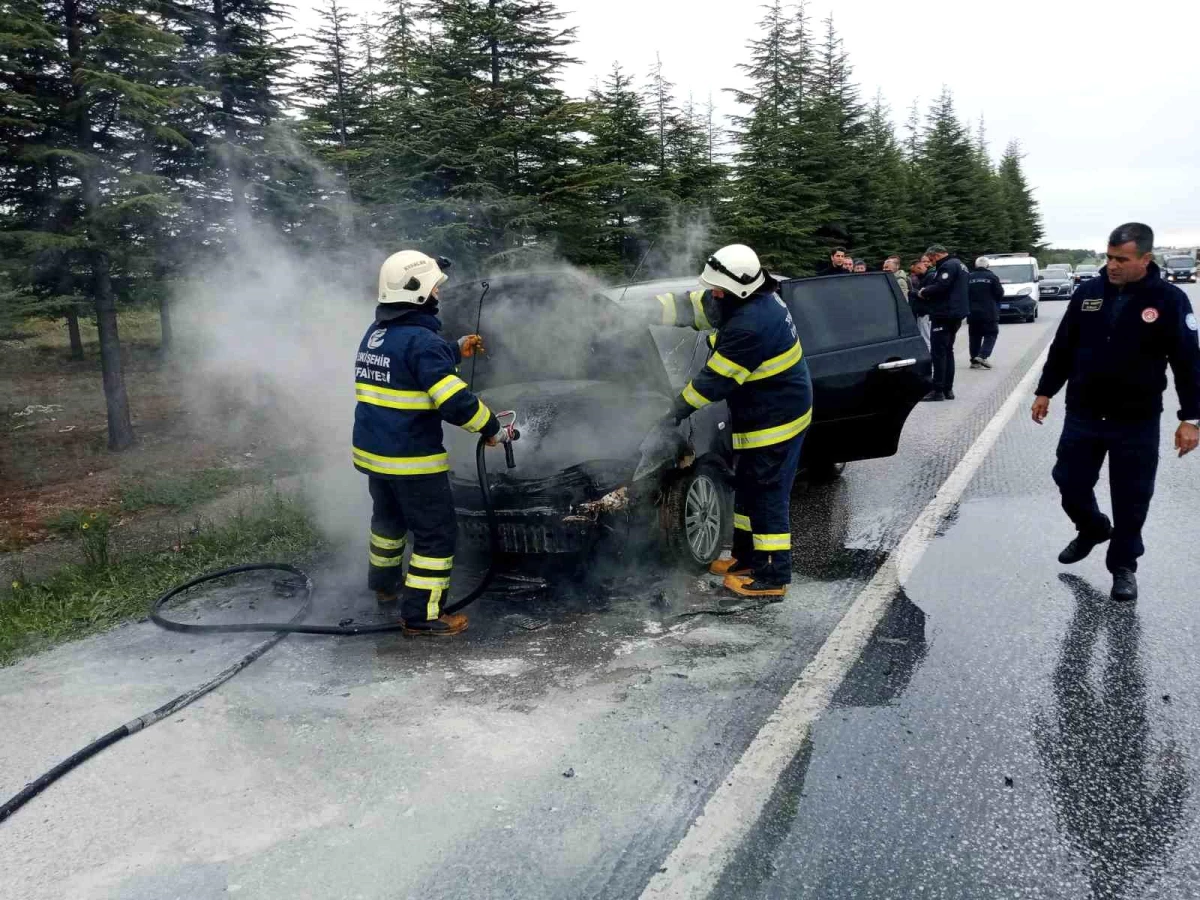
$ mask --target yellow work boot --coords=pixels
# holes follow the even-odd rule
[[[713,562],[709,568],[709,573],[714,575],[723,576],[731,574],[738,575],[744,575],[748,574],[750,570],[749,566],[741,564],[734,558],[720,559]]]
[[[775,585],[757,584],[752,577],[734,574],[727,574],[724,579],[723,586],[728,590],[739,596],[765,599],[769,602],[780,602],[786,594],[786,585]]]
[[[444,614],[436,620],[405,621],[403,633],[410,636],[420,636],[441,637],[457,635],[466,630],[468,626],[468,617],[463,614]]]

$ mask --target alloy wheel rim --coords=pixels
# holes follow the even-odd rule
[[[702,562],[712,558],[719,546],[721,526],[721,508],[720,497],[716,486],[708,476],[701,475],[694,478],[687,492],[685,507],[685,527],[687,540],[691,551],[696,560]]]

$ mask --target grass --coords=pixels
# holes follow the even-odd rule
[[[247,471],[223,468],[210,468],[184,474],[161,476],[138,481],[121,488],[120,501],[122,510],[126,512],[136,512],[152,507],[164,507],[181,511],[216,498],[253,478],[255,474]]]
[[[204,528],[180,549],[131,555],[105,567],[71,566],[36,584],[15,583],[0,592],[0,665],[9,664],[23,654],[106,629],[118,623],[146,615],[151,602],[171,587],[210,570],[258,560],[296,562],[316,555],[324,545],[303,502],[274,495],[221,525]]]

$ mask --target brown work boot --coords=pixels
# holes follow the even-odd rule
[[[391,607],[395,605],[399,599],[397,594],[380,590],[376,590],[375,595],[377,604],[382,607]]]
[[[466,630],[468,626],[468,617],[463,614],[443,614],[436,620],[405,621],[403,633],[410,636],[422,636],[441,637],[457,635]]]
[[[762,598],[770,602],[780,602],[786,594],[786,585],[770,585],[757,583],[749,576],[727,574],[722,585],[728,590],[739,596],[755,598]]]
[[[714,575],[723,576],[730,574],[741,575],[749,574],[750,568],[748,565],[741,564],[734,558],[727,559],[719,559],[713,562],[709,568],[709,573]]]

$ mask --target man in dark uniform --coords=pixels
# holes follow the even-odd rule
[[[1107,566],[1114,578],[1112,599],[1131,602],[1137,598],[1136,562],[1144,552],[1141,532],[1155,487],[1167,366],[1171,366],[1180,403],[1174,444],[1180,458],[1195,450],[1200,440],[1200,345],[1196,318],[1186,293],[1164,281],[1153,259],[1153,231],[1142,223],[1128,223],[1111,232],[1106,263],[1096,278],[1082,282],[1072,298],[1050,350],[1031,413],[1039,425],[1048,416],[1051,397],[1067,385],[1067,413],[1053,474],[1061,492],[1063,507],[1079,532],[1059,556],[1066,565],[1085,559],[1098,544],[1108,541]],[[1099,509],[1093,490],[1106,455],[1109,460],[1113,516],[1111,521]]]
[[[817,269],[817,276],[837,275],[844,274],[846,270],[845,268],[846,254],[845,248],[841,247],[837,247],[831,251],[828,261]]]
[[[660,295],[664,324],[716,330],[710,341],[714,349],[706,365],[675,400],[671,421],[676,424],[710,403],[728,400],[735,460],[735,525],[732,558],[714,562],[710,571],[724,577],[724,587],[739,596],[781,600],[791,579],[790,496],[807,428],[812,421],[812,390],[809,372],[791,315],[777,292],[778,284],[762,267],[754,251],[743,245],[730,245],[711,255],[699,280],[706,289],[684,296]]]
[[[933,366],[933,389],[924,397],[924,401],[955,400],[953,389],[955,373],[954,342],[963,320],[969,315],[969,300],[967,283],[968,271],[965,265],[940,245],[933,245],[926,252],[926,256],[936,270],[919,292],[921,307],[930,317],[931,329],[930,341]]]
[[[442,420],[483,436],[490,447],[509,439],[509,433],[457,373],[462,358],[482,349],[479,337],[472,334],[455,343],[441,337],[437,300],[449,261],[433,259],[415,250],[391,255],[381,266],[375,320],[362,339],[355,363],[356,408],[353,435],[353,465],[369,477],[369,490],[373,503],[370,536],[368,583],[381,605],[392,606],[400,599],[405,634],[444,637],[462,632],[468,624],[465,614],[444,615],[440,609],[450,587],[456,540],[456,517],[448,475],[449,461],[442,437]],[[413,545],[402,598],[398,598],[407,533],[413,533]]]
[[[975,262],[976,268],[967,277],[970,308],[968,320],[971,369],[992,369],[990,360],[999,332],[999,306],[1004,297],[1004,289],[999,277],[990,270],[990,260],[986,257],[978,257]]]

